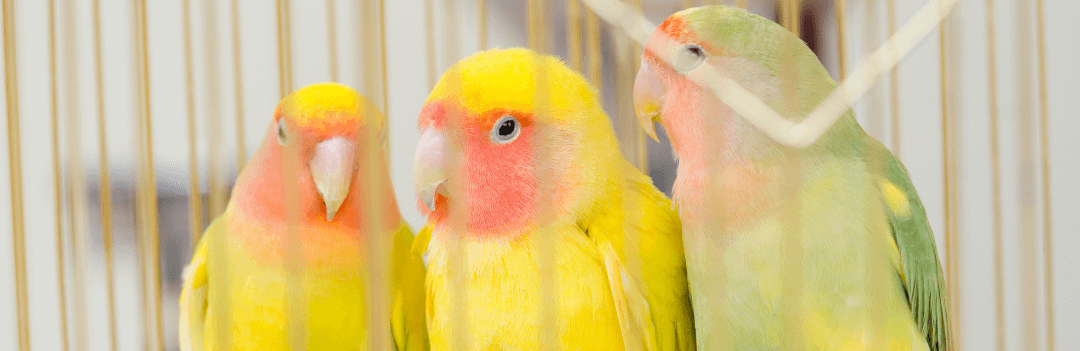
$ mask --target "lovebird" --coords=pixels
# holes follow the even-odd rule
[[[599,104],[596,90],[560,60],[525,49],[516,48],[478,52],[453,65],[434,86],[417,121],[421,133],[414,161],[414,177],[420,210],[428,215],[428,223],[418,234],[414,248],[426,260],[428,328],[432,350],[540,350],[543,344],[563,350],[695,350],[693,325],[679,221],[669,199],[621,155],[611,123]]]
[[[424,316],[424,269],[421,257],[412,254],[413,233],[400,216],[389,178],[387,158],[382,146],[370,149],[368,145],[384,145],[383,141],[369,142],[367,138],[383,136],[386,120],[376,107],[350,87],[335,83],[318,83],[293,92],[281,101],[258,149],[239,174],[226,210],[208,226],[185,272],[180,301],[179,339],[182,350],[364,350],[367,326],[363,275],[368,261],[364,242],[370,234],[393,241],[392,264],[390,321],[392,343],[397,350],[427,350]],[[370,195],[363,182],[386,185]],[[377,209],[364,209],[373,202]]]
[[[647,41],[634,87],[635,108],[642,126],[655,138],[654,122],[659,122],[669,136],[678,162],[673,194],[682,223],[699,350],[950,350],[947,292],[926,212],[904,166],[890,151],[863,131],[850,109],[815,142],[804,148],[791,148],[776,142],[716,97],[708,85],[731,78],[791,122],[798,123],[837,87],[812,51],[797,36],[770,20],[733,7],[711,6],[683,10],[664,20]]]

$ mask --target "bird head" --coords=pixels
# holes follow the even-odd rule
[[[556,58],[521,49],[504,49],[477,53],[455,64],[439,80],[422,109],[418,122],[421,135],[414,161],[414,180],[422,212],[429,212],[429,219],[441,224],[459,215],[468,232],[483,235],[505,235],[526,230],[545,212],[555,218],[568,213],[580,213],[595,193],[606,189],[603,174],[613,168],[619,152],[610,122],[597,103],[595,91],[583,78]]]
[[[350,87],[336,83],[317,83],[305,87],[288,94],[277,106],[264,146],[269,148],[271,154],[279,156],[284,182],[294,181],[299,187],[297,194],[300,208],[309,209],[305,215],[318,215],[330,223],[339,215],[345,203],[355,196],[356,181],[361,178],[358,170],[365,164],[358,161],[372,157],[383,160],[382,149],[385,127],[385,120],[381,112],[366,99]]]

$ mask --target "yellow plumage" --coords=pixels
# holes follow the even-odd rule
[[[224,259],[208,260],[209,241],[225,239],[228,230],[224,219],[218,219],[209,227],[184,275],[184,284],[180,303],[181,350],[219,350],[221,345],[233,350],[290,350],[289,327],[286,297],[289,277],[285,265],[268,266],[258,263],[264,260],[253,255],[234,241],[223,244],[226,255]],[[307,350],[361,350],[364,343],[364,306],[361,264],[357,255],[354,260],[348,260],[318,269],[303,269],[303,304],[307,315],[295,320],[307,330]],[[422,262],[411,254],[412,232],[403,223],[395,233],[394,299],[392,329],[397,350],[426,350],[423,318],[406,318],[406,316],[423,316],[422,285],[424,272]],[[223,295],[210,291],[211,281],[225,282]],[[344,242],[340,252],[359,252],[360,247]],[[219,301],[223,296],[228,302]]]
[[[520,49],[481,52],[456,64],[436,86],[421,117],[420,128],[429,128],[422,140],[441,140],[444,126],[457,125],[466,130],[485,131],[463,136],[461,158],[447,161],[455,165],[448,174],[462,174],[464,184],[457,193],[451,188],[442,192],[427,226],[418,234],[414,252],[426,256],[428,329],[433,350],[457,350],[462,340],[469,350],[537,350],[541,348],[541,302],[545,291],[554,295],[555,347],[571,350],[694,350],[694,332],[684,264],[680,222],[669,200],[652,185],[650,180],[621,156],[610,122],[596,100],[596,93],[581,76],[556,59]],[[521,135],[509,143],[491,143],[487,135],[506,131],[509,125],[489,124],[500,116],[520,116]],[[537,191],[534,196],[503,195],[479,196],[503,185]],[[442,153],[417,154],[417,172],[442,167],[433,160]],[[515,212],[518,207],[530,210],[526,224],[500,219],[499,212]],[[545,258],[553,263],[554,284],[544,284],[539,266]],[[464,223],[453,224],[455,202],[469,207],[468,214],[458,214]],[[460,107],[459,122],[445,122],[443,111]],[[554,244],[554,257],[541,258],[545,238]],[[454,306],[461,293],[469,301],[466,310]],[[467,261],[463,272],[455,259],[460,253]],[[531,176],[513,173],[522,168],[531,169]],[[493,213],[495,218],[482,218],[483,213]],[[536,86],[548,89],[537,95]],[[533,161],[515,162],[533,156]],[[464,284],[454,280],[463,276]]]
[[[206,230],[185,273],[181,296],[179,337],[182,350],[364,350],[369,341],[369,309],[366,292],[365,270],[374,267],[366,241],[391,239],[389,297],[389,315],[381,327],[388,326],[396,350],[427,350],[423,301],[424,267],[420,258],[411,254],[413,234],[400,217],[391,186],[360,186],[364,183],[389,185],[386,155],[378,149],[367,151],[365,128],[382,126],[384,119],[363,97],[344,85],[329,83],[309,85],[283,99],[258,151],[239,176],[227,209]],[[377,200],[377,208],[364,210],[368,200]],[[362,164],[370,168],[357,173],[351,164]],[[288,155],[297,155],[303,162],[289,161]],[[328,196],[338,199],[335,205],[326,200]]]

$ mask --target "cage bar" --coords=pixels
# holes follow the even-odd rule
[[[222,131],[220,78],[219,51],[219,37],[217,1],[213,0],[203,0],[204,40],[205,79],[206,133],[209,152],[207,156],[209,197],[209,216],[214,219],[225,212],[227,198],[225,180],[228,173],[224,152],[214,152],[218,150],[224,151],[224,138]]]
[[[487,14],[488,0],[476,0],[477,4],[478,34],[478,46],[480,50],[486,50],[488,47],[488,25]],[[576,0],[568,0],[567,5],[568,7]]]
[[[277,22],[278,44],[279,75],[280,83],[280,97],[284,98],[287,94],[293,90],[292,79],[293,79],[292,66],[290,17],[289,6],[290,0],[277,0]]]
[[[21,350],[30,351],[29,312],[26,270],[25,231],[24,219],[20,127],[19,122],[16,41],[15,32],[13,0],[3,0],[5,69],[5,76],[7,107],[8,150],[12,215],[12,227],[14,254],[16,305],[18,329],[18,344]]]
[[[106,295],[109,332],[109,349],[117,350],[116,310],[115,297],[115,275],[113,253],[113,236],[111,186],[107,144],[104,79],[101,37],[101,17],[100,0],[92,0],[94,53],[95,88],[98,135],[99,166],[98,173],[99,204],[101,213],[101,224],[106,272]]]
[[[804,179],[801,173],[802,165],[796,149],[786,149],[783,156],[782,169],[783,177],[786,181],[785,192],[789,204],[780,220],[783,228],[781,253],[784,259],[783,285],[781,289],[781,315],[785,318],[781,329],[785,332],[779,343],[785,349],[799,349],[806,337],[803,325],[804,316],[802,310],[804,269],[804,244],[802,238],[801,221],[804,209],[799,196]],[[798,41],[788,40],[779,44],[785,46],[782,59],[783,63],[780,69],[781,83],[780,94],[787,103],[784,110],[796,117],[803,108],[800,104],[797,76],[800,69],[796,54]],[[782,25],[799,37],[800,0],[783,0],[781,13]]]
[[[590,82],[598,92],[598,97],[602,98],[603,93],[602,64],[602,48],[600,45],[600,32],[599,21],[595,12],[590,9],[586,8],[585,23],[585,55],[589,66],[587,76]]]
[[[1043,0],[1035,0],[1036,22],[1038,82],[1040,158],[1042,189],[1042,201],[1043,241],[1045,292],[1046,346],[1048,351],[1056,350],[1055,337],[1054,302],[1053,231],[1050,171],[1049,138],[1049,111],[1047,79],[1045,17],[1045,6]]]
[[[329,76],[331,81],[336,82],[340,82],[338,66],[337,32],[336,17],[336,0],[326,0],[326,11],[327,15],[326,20],[327,30],[328,62]]]
[[[199,189],[196,118],[194,75],[191,30],[190,0],[183,0],[181,6],[183,7],[182,12],[184,51],[184,65],[186,92],[189,164],[188,203],[190,233],[191,239],[191,253],[195,253],[202,234],[202,224],[201,193]]]
[[[890,69],[889,76],[890,108],[891,134],[891,151],[899,160],[901,151],[900,147],[901,143],[900,125],[899,74],[898,76],[899,66],[894,66]],[[886,0],[887,16],[887,31],[890,38],[896,35],[896,0]]]
[[[844,0],[834,0],[833,3],[835,20],[837,28],[837,45],[838,49],[837,54],[838,69],[837,74],[838,80],[842,80],[846,78],[847,57],[846,48],[846,29],[845,13],[846,1]]]
[[[148,45],[147,39],[146,0],[134,0],[135,45],[139,110],[137,116],[140,170],[138,197],[138,221],[139,231],[149,264],[145,268],[151,271],[145,276],[150,279],[146,292],[151,295],[147,298],[151,305],[150,314],[154,335],[146,339],[153,340],[151,348],[163,351],[165,347],[162,319],[161,285],[157,195],[154,160],[150,87]]]
[[[66,351],[70,349],[68,318],[64,240],[63,192],[64,191],[61,164],[59,122],[56,26],[56,0],[49,0],[48,7],[49,69],[50,138],[52,150],[52,172],[54,189],[56,236],[57,274],[59,321],[59,337],[61,341],[61,350]]]
[[[994,11],[994,0],[986,0],[987,50],[988,73],[988,113],[990,133],[991,181],[992,207],[991,212],[993,228],[994,263],[995,317],[995,327],[997,350],[1004,351],[1006,346],[1005,341],[1004,265],[1002,220],[1001,181],[999,122],[997,71],[996,35]]]
[[[568,50],[568,60],[572,69],[578,72],[582,72],[583,68],[582,39],[582,26],[581,5],[579,0],[566,0],[566,35]]]
[[[89,234],[87,227],[87,205],[84,201],[85,189],[85,178],[81,150],[80,115],[79,96],[78,48],[76,44],[74,0],[65,0],[62,14],[61,27],[64,50],[63,61],[65,78],[64,91],[65,103],[66,165],[67,181],[66,186],[70,227],[69,232],[69,240],[72,244],[72,320],[74,327],[74,349],[79,350],[86,350],[87,344],[86,278],[85,267],[87,263]]]
[[[959,292],[958,249],[959,241],[957,223],[958,204],[956,189],[956,140],[955,117],[959,111],[957,99],[958,87],[955,83],[955,51],[953,47],[958,42],[955,37],[954,26],[960,25],[956,17],[945,17],[939,29],[939,54],[941,89],[941,110],[943,186],[945,253],[945,276],[948,288],[950,325],[952,343],[955,348],[960,348],[958,323],[960,307]],[[945,6],[943,0],[936,0],[939,6]]]
[[[237,131],[236,140],[236,163],[237,175],[243,168],[246,161],[246,144],[244,114],[243,100],[244,100],[242,79],[241,50],[240,38],[241,34],[239,12],[239,0],[230,0],[230,7],[232,48],[233,58],[232,62],[234,87],[234,100],[235,126]]]

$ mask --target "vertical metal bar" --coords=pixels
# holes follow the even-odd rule
[[[326,0],[327,12],[326,25],[327,23],[327,30],[329,69],[330,80],[336,82],[340,81],[338,70],[338,57],[337,40],[336,11],[335,0]]]
[[[1020,199],[1020,244],[1021,328],[1021,345],[1024,350],[1037,350],[1040,341],[1037,284],[1038,286],[1036,248],[1037,217],[1035,199],[1036,188],[1035,169],[1036,148],[1033,138],[1035,106],[1034,96],[1032,51],[1037,50],[1032,45],[1032,2],[1015,2],[1015,34],[1017,45],[1014,51],[1017,66],[1015,70],[1017,83],[1015,93],[1018,98],[1018,146],[1019,160],[1018,175]]]
[[[285,212],[287,230],[285,241],[286,293],[285,298],[288,341],[292,350],[305,350],[308,342],[307,317],[305,311],[308,302],[304,298],[303,290],[305,277],[304,262],[305,258],[302,246],[300,227],[301,212],[297,200],[299,198],[298,175],[291,171],[300,168],[299,149],[295,144],[285,149],[282,165],[282,189],[286,206]],[[290,0],[277,0],[277,19],[280,90],[280,95],[283,100],[292,91],[291,34],[289,4]]]
[[[550,351],[560,349],[558,319],[559,304],[557,299],[556,244],[555,233],[543,232],[536,236],[537,267],[539,268],[539,302],[538,306],[539,350]],[[549,113],[549,100],[547,74],[548,69],[544,57],[548,50],[548,34],[546,26],[546,10],[547,2],[543,0],[529,0],[527,28],[529,46],[534,52],[533,63],[533,76],[535,91],[533,110],[534,114],[541,115]],[[539,209],[536,215],[540,223],[544,223],[551,219],[551,212],[545,209]],[[547,185],[540,182],[538,192],[542,198],[551,192],[544,189]],[[536,140],[546,140],[546,136],[540,134]],[[541,171],[533,175],[539,179],[547,178],[539,176]],[[549,203],[544,198],[537,203]],[[542,152],[534,157],[545,157]]]
[[[846,1],[844,0],[834,0],[834,7],[837,30],[838,60],[838,81],[843,81],[846,77],[847,56],[846,49],[846,29],[845,13]]]
[[[243,100],[243,92],[241,50],[240,38],[241,34],[239,11],[239,0],[231,0],[230,10],[232,31],[231,35],[232,39],[233,67],[233,71],[235,107],[235,123],[237,132],[236,149],[237,174],[244,168],[246,157],[246,145],[244,115]]]
[[[960,322],[959,309],[960,302],[958,298],[959,287],[958,254],[959,249],[958,236],[956,225],[957,199],[956,195],[955,170],[956,165],[954,118],[957,102],[953,99],[957,88],[954,84],[951,70],[953,62],[953,51],[951,47],[954,43],[951,39],[955,17],[947,17],[942,20],[939,30],[940,67],[942,114],[942,140],[944,220],[945,224],[946,278],[949,295],[949,312],[953,325],[948,327],[952,330],[953,344],[959,350],[959,331],[956,325]],[[938,0],[939,4],[944,4],[943,0]]]
[[[222,152],[216,152],[212,150],[223,150],[223,141],[221,121],[221,99],[219,75],[219,50],[218,39],[220,34],[218,29],[217,0],[203,0],[204,35],[206,74],[206,107],[207,119],[206,130],[209,151],[208,158],[209,214],[211,218],[217,217],[224,212],[226,206],[225,173],[225,160]]]
[[[996,36],[994,14],[994,0],[986,0],[987,12],[987,47],[989,107],[990,140],[991,162],[992,209],[994,257],[995,323],[997,350],[1001,351],[1005,350],[1005,331],[1003,246],[1001,215],[1000,164],[999,119],[997,83]]]
[[[429,88],[434,86],[437,82],[439,78],[437,67],[437,62],[435,40],[435,25],[434,11],[435,0],[425,0],[424,14],[425,32],[425,43],[427,62],[427,71]]]
[[[189,221],[191,241],[191,249],[194,254],[201,236],[202,226],[201,193],[199,187],[199,179],[198,166],[196,118],[193,58],[192,52],[190,0],[182,0],[184,50],[186,90],[188,140],[189,164],[189,180],[188,199]]]
[[[864,96],[868,108],[864,127],[868,134],[879,140],[884,140],[885,134],[884,128],[885,124],[884,120],[886,111],[882,108],[884,102],[883,89],[880,84],[874,84],[867,92]],[[862,8],[864,11],[862,18],[862,36],[863,46],[862,50],[866,56],[872,55],[878,48],[881,44],[880,26],[879,25],[880,13],[879,0],[873,0],[864,2]]]
[[[64,251],[63,224],[63,184],[60,163],[60,158],[58,94],[56,27],[56,0],[49,0],[48,8],[49,58],[50,90],[50,117],[54,187],[55,215],[57,248],[58,297],[60,337],[63,351],[67,351],[70,347],[69,343]]]
[[[635,136],[636,156],[634,160],[639,170],[645,174],[649,174],[649,165],[646,133],[641,124],[637,122],[636,113],[631,105],[627,110],[626,116],[622,117],[632,124],[635,131]],[[630,45],[630,49],[627,53],[630,61],[630,70],[625,72],[627,88],[626,89],[625,101],[633,101],[633,90],[634,78],[640,66],[641,53],[643,49],[638,43],[627,36],[628,41]],[[635,16],[643,16],[642,4],[642,0],[632,0]]]
[[[891,134],[892,153],[899,159],[901,142],[900,135],[900,115],[899,110],[900,106],[899,95],[899,87],[898,64],[890,70],[889,82],[890,90],[890,104],[891,126],[890,130]],[[887,0],[887,27],[889,39],[896,34],[896,23],[895,0]]]
[[[366,308],[366,350],[386,350],[391,348],[390,328],[386,321],[390,320],[389,247],[387,224],[381,215],[382,207],[376,194],[387,187],[383,174],[379,171],[384,165],[381,159],[385,154],[381,149],[383,145],[377,129],[384,126],[369,123],[357,137],[357,143],[364,145],[362,149],[373,151],[363,153],[358,161],[367,181],[361,184],[361,206],[363,247],[362,254],[364,258],[364,300]],[[365,96],[385,96],[383,77],[385,72],[383,38],[384,7],[382,1],[366,1],[361,4],[359,17],[362,59],[363,64],[360,81],[364,82],[362,90]],[[363,112],[369,121],[378,121],[382,118],[373,101],[365,101]]]
[[[616,68],[614,71],[615,119],[613,124],[619,141],[620,150],[623,156],[647,175],[647,153],[642,151],[644,140],[642,129],[636,118],[632,103],[634,74],[636,74],[636,61],[634,57],[637,52],[636,47],[628,33],[616,27],[611,27],[610,34],[613,38],[612,43]],[[624,8],[624,12],[620,13],[624,22],[632,16],[636,16],[636,0],[630,0],[635,2]]]
[[[581,7],[580,0],[566,0],[566,20],[567,30],[566,34],[568,49],[568,57],[571,68],[580,73],[583,67],[582,42],[582,34]]]
[[[453,202],[450,207],[452,233],[456,236],[450,249],[449,268],[452,292],[450,314],[455,324],[451,327],[449,340],[452,349],[459,350],[470,349],[472,345],[471,331],[473,322],[470,318],[469,291],[470,286],[467,237],[466,214],[467,208],[463,202]],[[460,57],[460,26],[458,2],[454,0],[444,0],[445,25],[443,30],[445,46],[444,58],[448,69],[444,76],[451,91],[460,91],[461,77],[454,64]],[[446,152],[452,155],[460,155],[464,147],[464,140],[459,132],[451,132],[449,136],[450,144]],[[461,116],[454,110],[447,114],[448,125],[444,129],[454,131],[461,131]],[[452,194],[465,190],[465,180],[458,177],[451,177],[448,185]],[[448,166],[459,167],[457,163],[447,158]],[[431,40],[435,38],[432,33]]]
[[[134,0],[136,39],[137,72],[139,92],[138,135],[140,144],[141,177],[139,195],[140,218],[139,219],[140,231],[149,252],[151,273],[147,275],[152,279],[150,290],[153,307],[152,312],[154,327],[154,348],[164,351],[164,336],[162,322],[160,262],[156,181],[154,172],[152,126],[149,79],[149,67],[146,10],[146,0]]]
[[[380,66],[379,66],[381,86],[380,87],[382,105],[379,106],[386,121],[384,133],[384,138],[382,146],[389,152],[388,144],[390,137],[388,130],[389,126],[389,104],[387,51],[386,18],[386,8],[384,0],[377,0],[379,9],[379,32],[378,37]]]
[[[291,51],[291,36],[289,6],[290,0],[277,0],[277,19],[279,68],[280,88],[280,95],[283,99],[288,93],[292,91],[292,74]]]
[[[749,10],[749,1],[747,0],[734,0],[735,5],[740,8],[747,9]]]
[[[1042,189],[1042,216],[1044,232],[1043,249],[1044,253],[1045,283],[1046,343],[1048,351],[1053,351],[1055,347],[1054,285],[1053,252],[1053,231],[1050,171],[1049,140],[1049,114],[1046,59],[1045,6],[1043,0],[1035,0],[1036,9],[1037,61],[1038,72],[1039,130]]]
[[[802,299],[803,295],[803,273],[804,251],[801,226],[801,220],[804,210],[799,196],[803,180],[802,169],[798,150],[787,149],[783,166],[783,173],[788,185],[785,193],[789,194],[786,200],[787,210],[782,220],[784,229],[782,249],[784,260],[783,284],[781,292],[782,314],[784,318],[783,329],[786,336],[782,343],[784,349],[799,349],[804,342]],[[803,108],[800,104],[798,81],[799,63],[796,56],[798,40],[788,40],[785,45],[781,75],[782,79],[781,94],[787,102],[787,110],[789,114],[799,114]],[[782,4],[782,24],[798,38],[799,28],[799,0],[785,0]]]
[[[75,31],[76,24],[75,9],[76,5],[74,0],[64,0],[61,24],[64,50],[63,60],[65,79],[64,89],[65,103],[65,127],[67,155],[67,194],[70,223],[69,239],[72,244],[72,295],[74,334],[75,350],[85,350],[87,346],[85,282],[88,251],[86,224],[85,177],[83,170],[80,118],[78,60],[79,54]]]
[[[478,4],[478,27],[479,31],[478,35],[479,39],[479,50],[486,50],[488,47],[488,37],[487,4],[487,0],[477,0]],[[575,0],[568,0],[567,6],[568,6]]]
[[[681,6],[683,9],[687,9],[693,7],[693,0],[682,0],[681,2]]]
[[[206,68],[205,79],[206,132],[209,151],[207,161],[209,208],[208,215],[213,219],[224,213],[227,205],[227,195],[225,187],[227,162],[219,150],[224,150],[224,138],[222,130],[219,54],[218,0],[203,0],[204,51]],[[213,311],[216,319],[215,328],[214,348],[227,349],[232,346],[231,323],[231,301],[229,292],[228,273],[230,259],[222,237],[210,239],[208,256],[214,261],[213,265],[224,269],[211,277],[209,284],[216,288],[211,290],[211,300],[219,301],[223,304]],[[242,126],[238,125],[238,132],[242,132]]]
[[[585,20],[585,31],[586,59],[589,65],[588,74],[588,78],[597,90],[598,94],[598,99],[603,100],[602,57],[602,48],[600,45],[600,36],[599,21],[597,15],[591,9],[587,9]]]
[[[303,251],[300,228],[301,212],[297,200],[300,196],[300,190],[298,185],[299,177],[297,172],[289,171],[301,168],[299,146],[294,143],[288,147],[284,148],[282,167],[282,188],[284,200],[286,204],[285,213],[287,228],[285,242],[285,252],[286,282],[285,304],[286,328],[289,347],[293,350],[305,350],[308,343],[307,316],[306,309],[309,305],[304,296],[305,267],[304,262],[306,258]]]
[[[13,0],[3,0],[5,71],[9,164],[12,211],[12,227],[15,268],[16,307],[18,319],[18,342],[20,349],[26,351],[30,350],[28,295],[26,278],[25,233],[23,208],[21,148],[18,103],[18,93],[15,32]]]
[[[112,229],[112,211],[111,186],[107,145],[104,80],[101,35],[101,17],[100,0],[92,0],[93,20],[93,44],[94,56],[96,108],[98,127],[99,179],[99,203],[101,214],[101,224],[106,272],[106,293],[109,327],[109,347],[112,351],[117,349],[117,337],[115,304]]]
[[[880,269],[889,266],[884,256],[879,254],[870,254],[865,257],[864,279],[868,306],[882,306],[886,304],[883,288],[886,284]],[[863,51],[869,56],[880,44],[881,39],[879,26],[880,10],[878,0],[871,0],[863,4],[864,13],[862,20]],[[874,85],[865,97],[867,117],[867,128],[871,136],[878,138],[884,137],[884,99],[880,85]],[[888,335],[885,311],[880,308],[869,308],[868,313],[868,333],[865,345],[867,350],[878,350],[887,349],[888,342],[884,336]],[[871,187],[877,187],[878,179],[884,179],[884,154],[876,152],[867,152],[865,160]],[[889,224],[883,215],[883,207],[870,205],[865,209],[870,228],[888,228]],[[871,236],[867,238],[865,253],[884,253],[891,244],[885,243],[885,239],[877,236]],[[879,191],[869,191],[866,198],[867,204],[882,204]],[[838,5],[843,6],[843,0],[838,0]]]
[[[796,37],[801,37],[800,31],[801,29],[799,24],[801,9],[801,0],[783,0],[782,5],[782,22],[783,26],[793,33],[794,33]]]

